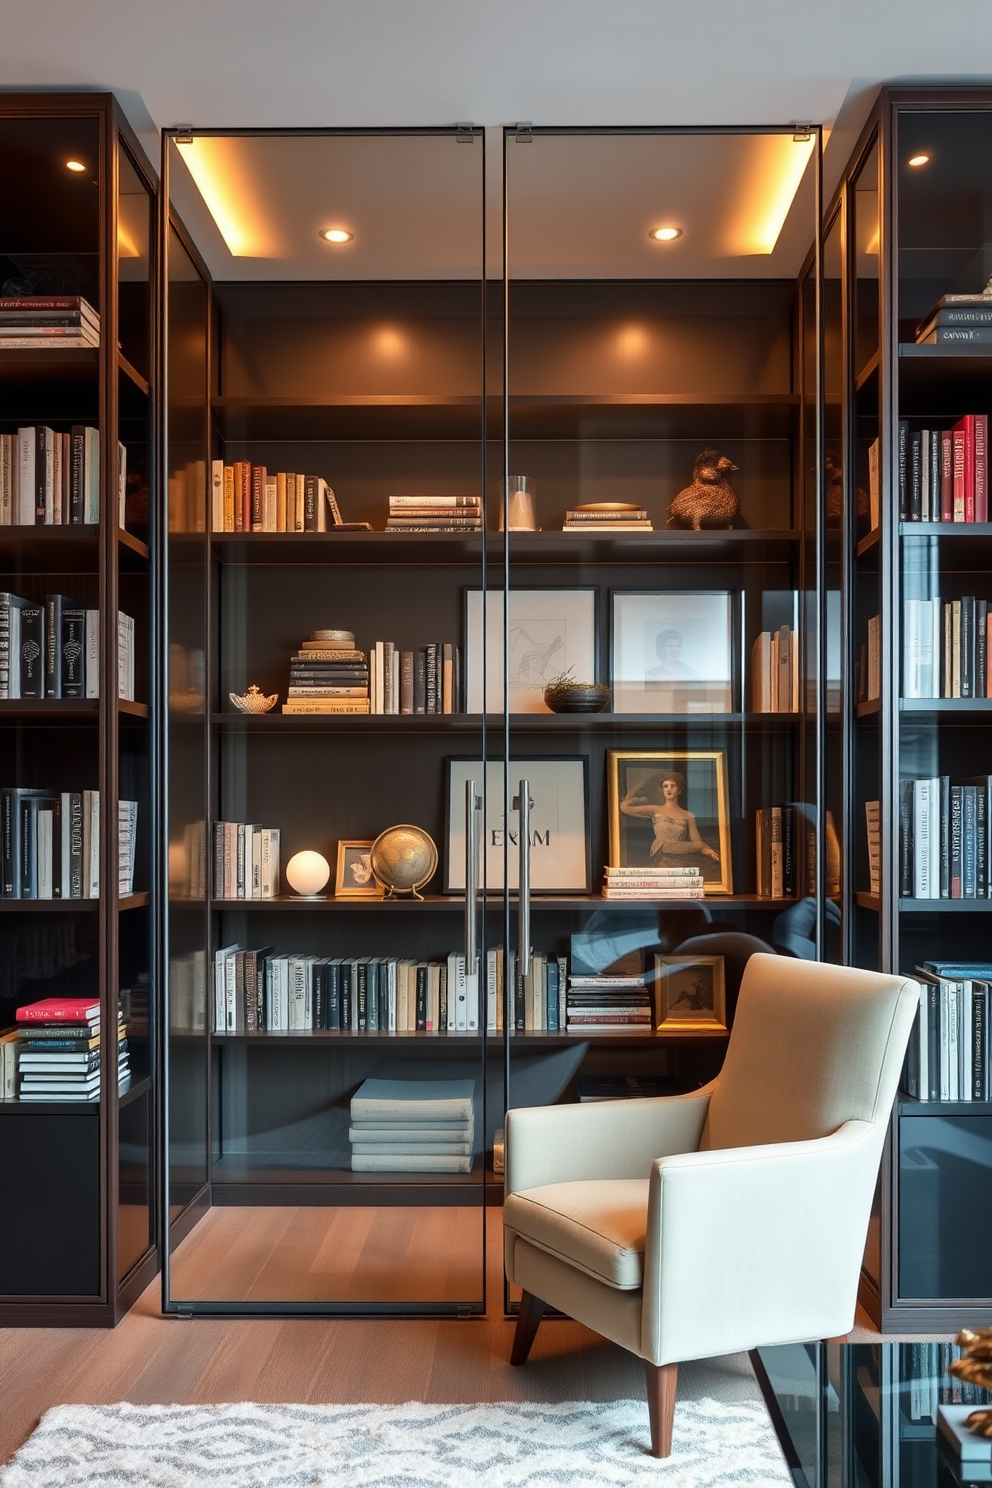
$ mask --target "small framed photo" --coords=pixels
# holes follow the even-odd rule
[[[667,593],[655,591],[612,593],[612,678],[615,713],[727,713],[733,711],[733,594],[726,592]]]
[[[727,764],[726,750],[674,751],[607,751],[610,867],[699,868],[705,895],[733,893]]]
[[[526,778],[531,792],[530,843],[531,890],[535,894],[590,892],[588,821],[588,760],[586,756],[566,757],[544,756],[538,759],[511,759],[509,766],[509,794],[511,802],[517,796],[519,782]],[[448,763],[445,893],[464,892],[466,875],[466,783],[474,780],[480,795],[485,794],[485,820],[481,823],[480,878],[488,891],[503,891],[505,838],[510,839],[506,857],[510,891],[518,890],[519,862],[519,813],[511,808],[508,824],[504,818],[504,762],[449,758]]]
[[[349,841],[341,840],[338,844],[335,885],[335,898],[383,898],[383,889],[374,877],[370,862],[373,840]]]
[[[568,670],[576,682],[596,682],[597,674],[596,619],[596,588],[572,589],[510,589],[505,619],[507,642],[508,691],[507,707],[511,713],[550,713],[542,692],[547,683]],[[483,605],[483,590],[466,590],[465,651],[466,710],[471,713],[491,712],[503,712],[504,634],[503,591],[487,591]]]
[[[727,1032],[725,991],[724,960],[723,956],[669,956],[655,955],[658,1010],[658,1031],[673,1034],[695,1035]]]

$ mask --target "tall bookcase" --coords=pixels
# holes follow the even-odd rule
[[[9,1029],[19,1006],[47,996],[82,996],[99,1002],[104,1032],[125,1018],[131,1074],[119,1091],[115,1040],[102,1039],[99,1098],[88,1102],[0,1100],[0,1319],[7,1324],[113,1325],[156,1271],[154,1047],[155,925],[152,867],[156,851],[153,805],[154,717],[153,494],[156,488],[155,177],[112,95],[0,95],[0,295],[83,296],[100,317],[99,347],[35,350],[0,346],[0,429],[6,434],[42,426],[63,434],[80,425],[99,429],[99,521],[82,524],[0,525],[0,588],[35,604],[58,592],[99,614],[99,698],[0,699],[0,786],[60,792],[99,791],[99,898],[0,898],[0,1024]],[[119,800],[138,802],[133,893],[118,893]],[[135,699],[118,698],[118,610],[134,619]],[[126,489],[120,501],[118,442],[126,448]]]
[[[988,961],[989,898],[916,897],[916,884],[901,881],[913,864],[899,807],[914,779],[947,777],[954,783],[982,774],[989,754],[989,700],[977,697],[919,697],[907,682],[908,604],[970,595],[988,599],[989,524],[911,519],[900,499],[900,424],[907,440],[920,430],[949,430],[964,414],[988,414],[992,346],[917,343],[918,328],[943,294],[980,292],[992,273],[986,226],[992,195],[987,149],[992,133],[992,95],[986,89],[883,90],[825,220],[825,346],[829,456],[845,496],[843,521],[828,536],[841,611],[850,622],[838,637],[846,725],[834,765],[837,792],[847,799],[849,828],[842,929],[846,958],[857,965],[912,974],[925,960]],[[992,1265],[977,1237],[988,1222],[992,1104],[979,1101],[923,1100],[903,1094],[897,1103],[865,1261],[863,1301],[883,1329],[938,1331],[992,1319]],[[880,617],[879,685],[855,690],[857,648],[866,645],[870,618]],[[880,877],[877,891],[870,882],[865,804],[880,801]],[[871,492],[872,445],[880,452],[877,515]]]

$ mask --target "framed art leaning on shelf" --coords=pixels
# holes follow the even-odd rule
[[[733,893],[726,751],[635,751],[609,750],[608,755],[608,800],[611,867],[698,868],[706,894]]]
[[[506,611],[508,708],[511,713],[551,713],[543,695],[544,686],[570,669],[575,681],[596,682],[596,588],[572,589],[510,589]],[[465,651],[466,681],[466,709],[470,714],[483,711],[483,685],[486,712],[503,711],[504,644],[504,605],[502,592],[487,591],[483,615],[483,590],[469,589],[466,594]]]
[[[614,592],[612,596],[612,675],[615,713],[730,713],[733,708],[733,596],[727,592],[672,593],[660,592]]]

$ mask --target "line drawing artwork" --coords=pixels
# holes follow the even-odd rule
[[[513,625],[509,630],[509,680],[511,686],[528,687],[541,687],[561,669],[560,662],[556,667],[554,659],[564,654],[565,640],[560,627],[553,623],[529,621],[525,624]]]

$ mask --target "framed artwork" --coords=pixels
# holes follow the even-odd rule
[[[596,627],[596,588],[572,589],[511,589],[506,615],[508,671],[508,708],[511,713],[550,713],[543,697],[544,686],[569,668],[575,681],[597,681]],[[473,713],[485,712],[503,712],[504,626],[504,592],[487,590],[483,607],[483,590],[466,590],[465,651],[466,711]]]
[[[723,956],[669,956],[655,955],[658,1010],[658,1031],[677,1034],[723,1033],[727,1031],[725,993],[724,960]]]
[[[588,758],[579,756],[510,760],[509,791],[511,801],[517,794],[518,781],[527,779],[531,794],[531,889],[534,894],[590,892],[590,875],[588,830]],[[466,863],[465,810],[466,782],[475,779],[481,791],[485,781],[485,817],[482,825],[479,881],[490,891],[502,891],[504,884],[504,838],[508,830],[509,842],[508,867],[510,891],[518,888],[519,852],[518,813],[511,808],[508,823],[504,819],[504,762],[451,758],[447,761],[445,893],[464,892]]]
[[[727,591],[682,593],[615,591],[612,596],[612,679],[615,713],[727,713],[733,710],[733,596]]]
[[[719,955],[656,955],[654,959],[657,993],[657,1027],[660,1033],[727,1033],[727,1001],[723,975],[723,957]]]
[[[335,885],[335,897],[360,898],[382,898],[384,891],[373,875],[370,860],[372,844],[371,840],[340,840],[338,844]]]
[[[610,865],[622,867],[680,867],[700,869],[706,895],[733,893],[726,750],[679,751],[607,751]]]

